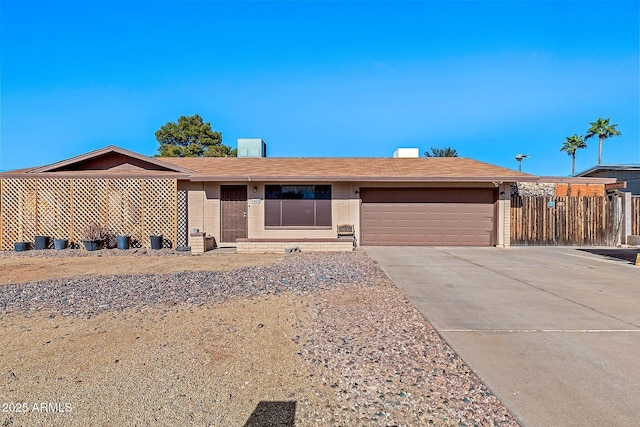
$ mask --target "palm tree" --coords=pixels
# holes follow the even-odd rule
[[[579,149],[586,148],[587,146],[583,139],[583,137],[575,134],[570,137],[566,137],[566,141],[560,151],[564,151],[568,153],[567,154],[572,156],[572,163],[571,176],[575,176],[575,165],[576,151]]]
[[[430,152],[426,152],[424,153],[426,157],[458,157],[457,150],[450,147],[444,148],[433,148],[432,146],[431,150],[431,154]]]
[[[601,164],[602,150],[602,142],[609,137],[618,136],[622,134],[616,129],[617,124],[610,124],[610,118],[605,119],[599,118],[594,122],[590,122],[591,127],[588,129],[587,133],[584,138],[585,141],[597,135],[599,139],[598,164],[599,166]]]

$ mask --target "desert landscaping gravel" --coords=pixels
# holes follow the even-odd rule
[[[138,256],[191,256],[191,251],[179,251],[174,249],[166,248],[158,250],[151,250],[144,248],[134,248],[121,250],[111,249],[103,249],[95,251],[88,251],[81,249],[77,249],[67,248],[69,249],[59,250],[48,249],[42,250],[29,250],[20,252],[6,251],[0,251],[0,259],[17,258],[78,258],[101,257],[115,257]]]
[[[286,256],[270,265],[248,266],[230,271],[205,271],[155,275],[117,275],[49,280],[0,286],[0,325],[5,335],[0,343],[0,395],[1,403],[36,399],[38,389],[57,399],[73,400],[77,411],[48,416],[0,412],[1,425],[120,425],[244,425],[258,401],[295,401],[295,425],[373,425],[388,426],[451,425],[459,426],[518,425],[516,420],[442,339],[363,251],[348,253],[306,253]],[[91,356],[81,353],[64,357],[79,357],[75,366],[48,366],[35,374],[18,351],[48,360],[63,356],[33,348],[25,338],[48,340],[38,346],[58,345],[62,354],[73,335],[69,331],[97,334]],[[251,425],[270,425],[286,415],[271,413]],[[95,406],[96,399],[105,403],[104,411]],[[111,342],[123,355],[114,355]],[[166,250],[164,256],[183,256]]]

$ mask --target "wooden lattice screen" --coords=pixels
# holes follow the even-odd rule
[[[143,219],[142,215],[143,189],[143,180],[110,180],[108,190],[108,227],[111,232],[109,245],[116,245],[115,237],[119,235],[131,235],[131,247],[141,247],[144,241],[143,234]]]
[[[142,237],[144,242],[149,242],[149,235],[163,235],[163,247],[176,246],[177,198],[177,186],[176,181],[172,181],[171,187],[161,180],[145,180],[143,184],[143,222]]]
[[[71,194],[71,184],[70,180],[49,179],[36,180],[38,191],[37,189],[36,218],[37,218],[35,230],[38,235],[55,236],[68,236],[72,226],[71,217],[68,213],[71,212],[72,201]]]
[[[178,190],[177,195],[178,214],[177,219],[177,246],[188,246],[188,192],[185,190]]]
[[[35,235],[46,235],[55,238],[69,238],[73,247],[80,247],[85,226],[91,222],[98,222],[109,229],[109,246],[114,246],[117,235],[131,235],[133,247],[150,247],[150,235],[162,234],[164,247],[175,247],[177,232],[177,181],[172,179],[3,179],[0,191],[0,248],[4,250],[13,249],[13,243],[21,241],[33,242]]]
[[[83,233],[86,225],[95,222],[107,226],[108,222],[107,215],[107,179],[74,179],[71,183],[72,188],[71,191],[72,207],[71,212],[71,228],[68,236],[72,244],[76,245],[80,244],[83,239]]]
[[[1,197],[2,201],[0,215],[2,222],[2,249],[12,249],[13,242],[24,241],[33,241],[34,236],[37,235],[36,230],[37,181],[33,180],[3,180]]]

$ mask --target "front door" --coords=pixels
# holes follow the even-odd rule
[[[221,186],[221,241],[235,243],[237,238],[247,238],[247,186]]]

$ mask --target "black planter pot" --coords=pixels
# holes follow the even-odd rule
[[[14,245],[14,249],[16,252],[20,252],[25,251],[28,249],[28,242],[15,242]]]
[[[50,237],[48,236],[35,236],[34,238],[35,242],[34,247],[37,250],[42,250],[47,249],[49,245],[49,241]]]
[[[54,248],[57,250],[62,250],[67,248],[68,243],[68,239],[54,239]]]
[[[117,239],[117,248],[121,250],[124,250],[129,249],[130,245],[130,236],[126,235],[128,236],[118,236]]]
[[[161,235],[152,235],[151,237],[150,235],[151,245],[151,249],[157,250],[162,249],[162,244],[163,236]]]
[[[83,244],[86,250],[89,251],[95,251],[101,249],[101,248],[103,241],[99,240],[83,240]]]

